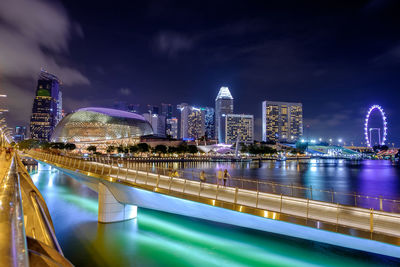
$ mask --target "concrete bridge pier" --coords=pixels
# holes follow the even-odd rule
[[[108,188],[103,183],[99,182],[98,187],[98,221],[102,223],[107,223],[118,222],[132,219],[137,217],[137,206],[134,205],[122,204],[118,202]]]

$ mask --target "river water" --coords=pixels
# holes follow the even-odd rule
[[[400,200],[400,167],[399,163],[393,163],[388,160],[370,160],[356,161],[338,160],[313,159],[309,160],[303,160],[271,161],[238,163],[216,162],[198,162],[176,163],[154,163],[149,165],[155,168],[159,167],[166,168],[182,169],[188,172],[195,171],[204,170],[207,175],[211,177],[215,177],[218,170],[223,170],[227,169],[232,177],[243,178],[269,182],[273,182],[278,184],[302,186],[302,187],[325,190],[332,190],[336,192],[349,193],[355,192],[360,195],[391,198]]]
[[[76,266],[378,266],[400,266],[400,260],[386,257],[283,236],[221,224],[139,208],[137,219],[119,223],[97,224],[97,194],[75,180],[55,169],[50,169],[45,165],[40,165],[38,173],[32,174],[32,179],[43,195],[50,211],[55,228],[57,237],[66,257]],[[312,170],[305,170],[303,178],[292,176],[296,169],[289,167],[278,167],[270,162],[250,169],[240,170],[240,164],[192,165],[180,166],[188,169],[203,167],[210,172],[218,168],[230,168],[232,174],[250,173],[248,174],[264,173],[261,169],[273,169],[268,172],[281,174],[282,180],[276,177],[277,181],[289,183],[307,181],[313,184],[317,183],[317,179]],[[338,165],[336,171],[323,171],[331,177],[336,177],[335,173],[342,173],[342,177],[348,177],[343,173],[357,173],[368,172],[368,164],[364,167],[356,167],[357,171],[345,165]],[[360,183],[340,178],[336,184],[344,189],[357,184],[359,189],[364,189]],[[390,177],[383,178],[383,181],[389,181],[398,188],[398,179],[396,182]],[[337,185],[331,181],[320,181],[319,185]],[[388,174],[399,173],[395,167],[390,171],[383,172]],[[387,189],[395,195],[393,187]],[[323,165],[324,169],[333,167]],[[306,165],[311,168],[320,166]]]

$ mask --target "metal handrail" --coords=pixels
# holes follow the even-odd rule
[[[17,173],[15,158],[15,155],[12,159],[5,176],[2,181],[0,189],[0,206],[1,210],[0,215],[0,222],[1,228],[0,237],[0,266],[29,266],[28,250],[27,246],[24,223],[24,219],[19,177]]]
[[[248,190],[257,191],[274,194],[282,194],[286,196],[293,196],[301,198],[337,204],[338,203],[350,206],[366,208],[372,208],[378,210],[396,213],[400,213],[400,200],[392,199],[384,197],[367,196],[365,195],[354,193],[339,192],[331,190],[327,190],[310,187],[306,187],[295,185],[286,185],[273,182],[247,179],[245,178],[231,177],[227,179],[228,185],[226,186],[242,188]],[[144,168],[138,164],[133,167],[129,158],[126,158],[122,160],[122,165],[124,169],[129,166],[132,169],[143,171],[148,171],[156,174],[161,173],[168,176],[168,172],[172,169],[152,166],[151,168],[147,163]],[[178,170],[178,177],[190,180],[200,180],[200,171],[192,171]],[[109,159],[109,157],[102,157],[92,156],[87,158],[65,155],[61,157],[80,159],[84,161],[94,161],[99,162],[99,159]],[[223,182],[218,180],[216,176],[205,173],[206,183],[213,184],[217,184]],[[102,163],[117,166],[119,162],[120,158],[112,158],[112,161],[102,161]],[[337,199],[341,197],[352,197],[352,203],[347,203],[351,200],[349,198],[346,204],[341,199]],[[318,194],[327,194],[324,199],[318,199]],[[62,156],[58,154],[46,153],[47,156],[56,155],[58,158]],[[393,205],[389,210],[387,207],[388,205]],[[305,194],[300,194],[296,191],[301,191]],[[362,203],[366,201],[368,199],[368,203]],[[377,201],[374,203],[370,203],[372,201]]]
[[[31,193],[33,198],[38,206],[39,208],[40,213],[45,223],[46,228],[51,237],[53,244],[57,251],[63,256],[65,256],[64,255],[56,237],[54,230],[50,223],[39,199],[35,191],[32,191]]]
[[[263,195],[258,190],[254,197],[247,199],[256,203],[243,203],[243,201],[238,202],[238,196],[250,191],[256,193],[252,190],[246,189],[240,189],[233,187],[220,187],[217,184],[215,197],[204,196],[211,200],[214,205],[217,201],[223,203],[232,203],[218,198],[218,189],[225,191],[229,189],[234,193],[234,210],[239,207],[238,211],[242,212],[242,207],[244,207],[260,209],[268,214],[268,212],[277,213],[308,220],[316,220],[338,226],[343,226],[370,232],[373,239],[372,233],[380,233],[393,235],[393,228],[382,228],[381,223],[394,222],[396,225],[400,219],[400,214],[390,213],[369,209],[339,205],[339,203],[331,203],[307,199],[301,199],[294,197],[272,194],[272,199],[279,199],[281,208],[277,209],[272,207],[259,207],[259,198],[269,196]],[[93,173],[104,173],[105,165],[109,170],[108,175],[125,183],[154,188],[150,190],[164,189],[169,194],[173,191],[187,196],[195,194],[202,197],[201,193],[202,183],[200,180],[200,190],[195,192],[185,192],[187,181],[198,182],[182,177],[174,177],[163,174],[164,184],[161,188],[159,184],[161,172],[150,172],[149,168],[140,170],[142,176],[141,183],[137,183],[137,179],[138,169],[129,169],[127,164],[121,167],[120,161],[111,161],[109,165],[96,158],[96,163],[100,163],[103,167],[99,168],[95,167],[86,166],[81,170]],[[41,153],[36,155],[37,158],[46,162],[52,162],[61,166],[63,165],[69,168],[75,169],[76,161],[88,161],[81,158],[70,158],[52,154],[45,154]],[[327,216],[323,217],[312,215],[309,213],[321,207],[326,208],[331,217]],[[307,210],[291,211],[289,207],[293,207],[293,202],[302,205]],[[176,178],[184,187],[179,189],[170,186]],[[357,225],[351,224],[358,219],[354,214],[356,213],[364,216],[362,221]],[[353,214],[351,217],[342,215],[343,210],[347,214]],[[148,183],[150,175],[152,178],[152,184]],[[128,180],[128,173],[122,173],[126,171],[131,173]],[[399,236],[396,230],[394,236]],[[332,215],[336,218],[332,222]],[[88,170],[95,169],[92,171]]]

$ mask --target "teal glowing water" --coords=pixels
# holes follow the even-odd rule
[[[400,260],[380,256],[292,238],[220,224],[144,209],[139,209],[137,219],[121,223],[107,224],[97,224],[97,194],[66,175],[55,170],[42,170],[37,174],[33,174],[32,178],[45,198],[52,217],[58,239],[66,257],[77,266],[354,266],[399,265]]]

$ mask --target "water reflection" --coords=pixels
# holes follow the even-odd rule
[[[190,162],[184,163],[180,162],[168,163],[152,163],[151,168],[155,169],[158,167],[179,169],[189,171],[197,171],[204,170],[207,175],[215,177],[217,171],[227,169],[233,177],[244,178],[273,182],[288,185],[292,184],[309,188],[325,190],[331,190],[337,192],[349,193],[358,192],[356,193],[372,196],[384,196],[392,198],[400,199],[400,166],[394,165],[389,161],[378,161],[372,160],[358,161],[311,159],[312,160],[288,161],[265,161],[260,163],[256,162],[233,163],[229,162]],[[147,166],[147,163],[140,163],[139,166]]]
[[[119,223],[107,224],[97,224],[97,194],[78,182],[57,170],[46,168],[39,168],[39,173],[31,175],[33,180],[45,198],[52,217],[58,239],[66,257],[77,266],[308,266],[312,265],[321,266],[356,266],[393,265],[400,264],[400,261],[366,253],[362,253],[321,244],[220,224],[154,211],[139,208],[137,219]],[[285,166],[285,171],[290,173],[296,172],[298,167],[289,163],[276,165],[269,163],[272,170],[280,170]],[[229,164],[231,171],[235,170],[239,173],[245,172],[239,165]],[[217,166],[227,168],[224,163]],[[249,172],[255,172],[254,168]]]

